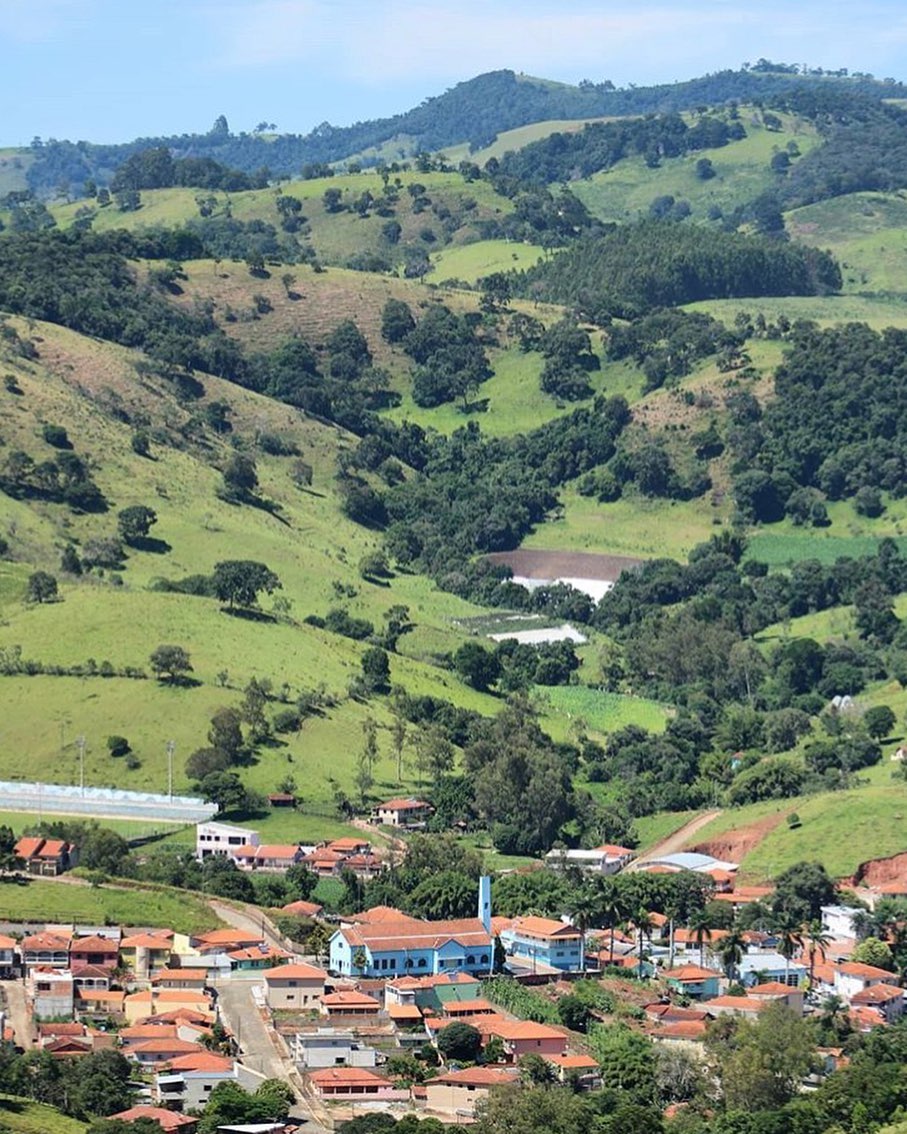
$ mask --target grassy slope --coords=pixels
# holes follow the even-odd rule
[[[14,920],[69,923],[167,927],[183,933],[198,932],[218,925],[218,920],[203,899],[182,891],[123,889],[106,886],[91,886],[31,879],[26,885],[5,880],[0,886],[0,920]]]
[[[0,1129],[7,1130],[12,1134],[83,1134],[87,1129],[87,1124],[64,1115],[51,1106],[7,1095],[0,1095]]]
[[[820,141],[811,126],[788,115],[781,115],[785,127],[779,132],[766,131],[754,118],[753,110],[743,107],[740,118],[747,132],[746,138],[717,149],[700,151],[677,158],[664,160],[657,169],[650,169],[641,158],[626,159],[613,168],[571,185],[571,189],[595,215],[605,220],[627,221],[647,212],[654,198],[665,195],[689,201],[694,219],[706,220],[710,207],[717,207],[728,213],[737,205],[750,201],[776,184],[777,176],[770,171],[769,164],[776,150],[785,148],[789,141],[795,141],[803,155]],[[695,175],[696,162],[704,157],[712,161],[717,176],[705,182]]]
[[[482,277],[498,271],[523,270],[533,267],[544,254],[544,250],[541,246],[502,240],[486,240],[473,243],[450,247],[432,255],[434,270],[431,278],[439,282],[449,279],[461,280],[473,284]]]

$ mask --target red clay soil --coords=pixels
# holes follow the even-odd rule
[[[907,880],[907,851],[892,856],[864,862],[857,869],[852,880],[853,884],[871,887],[890,882],[902,882]]]
[[[491,553],[486,556],[492,563],[510,566],[515,575],[533,579],[580,578],[615,581],[623,571],[640,566],[645,561],[629,557],[582,552],[522,549],[516,551]]]
[[[711,855],[720,860],[739,863],[759,845],[785,818],[785,812],[779,812],[743,827],[728,831],[711,839],[700,842],[685,849]]]

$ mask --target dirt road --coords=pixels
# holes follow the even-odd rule
[[[633,860],[626,869],[630,871],[638,870],[647,863],[660,858],[667,854],[675,853],[681,850],[690,840],[696,834],[721,814],[720,808],[701,813]]]

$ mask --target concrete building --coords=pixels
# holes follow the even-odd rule
[[[214,821],[209,821],[196,825],[196,858],[201,859],[214,855],[229,856],[237,849],[248,844],[255,846],[259,845],[260,839],[258,832],[242,827]]]
[[[120,962],[124,968],[129,969],[138,980],[148,980],[154,972],[169,968],[173,946],[173,932],[169,930],[154,930],[124,937],[120,942],[119,950]]]
[[[34,1015],[37,1019],[63,1017],[71,1020],[74,1013],[74,985],[71,972],[66,969],[58,969],[42,966],[33,966],[28,973],[26,988],[32,1002]]]
[[[499,936],[506,953],[514,960],[533,967],[544,966],[566,972],[582,971],[584,967],[584,935],[572,925],[547,918],[527,916],[515,919],[508,927],[502,929]]]
[[[854,919],[866,912],[860,908],[836,905],[821,907],[822,930],[834,939],[849,938],[855,939],[858,935],[854,928]]]
[[[10,979],[18,976],[18,958],[17,943],[15,939],[11,937],[0,935],[0,979]]]
[[[373,814],[373,818],[378,824],[401,828],[411,828],[421,826],[430,818],[435,809],[428,802],[410,797],[393,799],[378,805]]]
[[[24,937],[21,943],[21,949],[23,964],[27,971],[36,966],[65,969],[69,967],[71,936],[48,932],[44,932]]]
[[[364,1100],[387,1101],[408,1101],[410,1092],[406,1089],[396,1088],[393,1083],[372,1071],[364,1068],[345,1067],[339,1066],[311,1072],[308,1077],[313,1090],[323,1101],[355,1101]]]
[[[157,1072],[154,1079],[153,1095],[156,1102],[179,1112],[204,1109],[214,1088],[221,1082],[234,1082],[252,1094],[265,1080],[265,1076],[230,1058],[203,1051],[198,1054],[185,1055],[172,1060],[168,1067]]]
[[[460,1118],[474,1119],[477,1103],[488,1098],[491,1087],[504,1086],[518,1082],[518,1073],[515,1068],[489,1067],[471,1067],[448,1071],[425,1082],[426,1105],[428,1110]]]
[[[313,1032],[298,1033],[292,1037],[291,1048],[294,1060],[301,1068],[314,1070],[338,1066],[345,1066],[363,1068],[373,1068],[376,1064],[377,1053],[375,1049],[361,1044],[352,1031],[343,1031],[332,1028],[320,1028]]]
[[[632,861],[634,853],[631,849],[615,845],[607,844],[592,849],[555,849],[548,852],[545,857],[546,865],[552,869],[563,870],[569,867],[576,867],[588,873],[609,875],[616,874]]]
[[[273,1010],[317,1011],[324,996],[327,975],[325,971],[309,964],[299,963],[283,965],[264,972],[267,1005]]]

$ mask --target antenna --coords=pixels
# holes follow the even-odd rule
[[[166,745],[166,749],[168,760],[168,798],[172,800],[173,792],[173,759],[175,748],[175,741],[169,740]]]
[[[85,782],[84,777],[84,757],[85,753],[86,739],[84,735],[79,735],[76,740],[79,756],[80,782],[80,792],[84,795]]]

